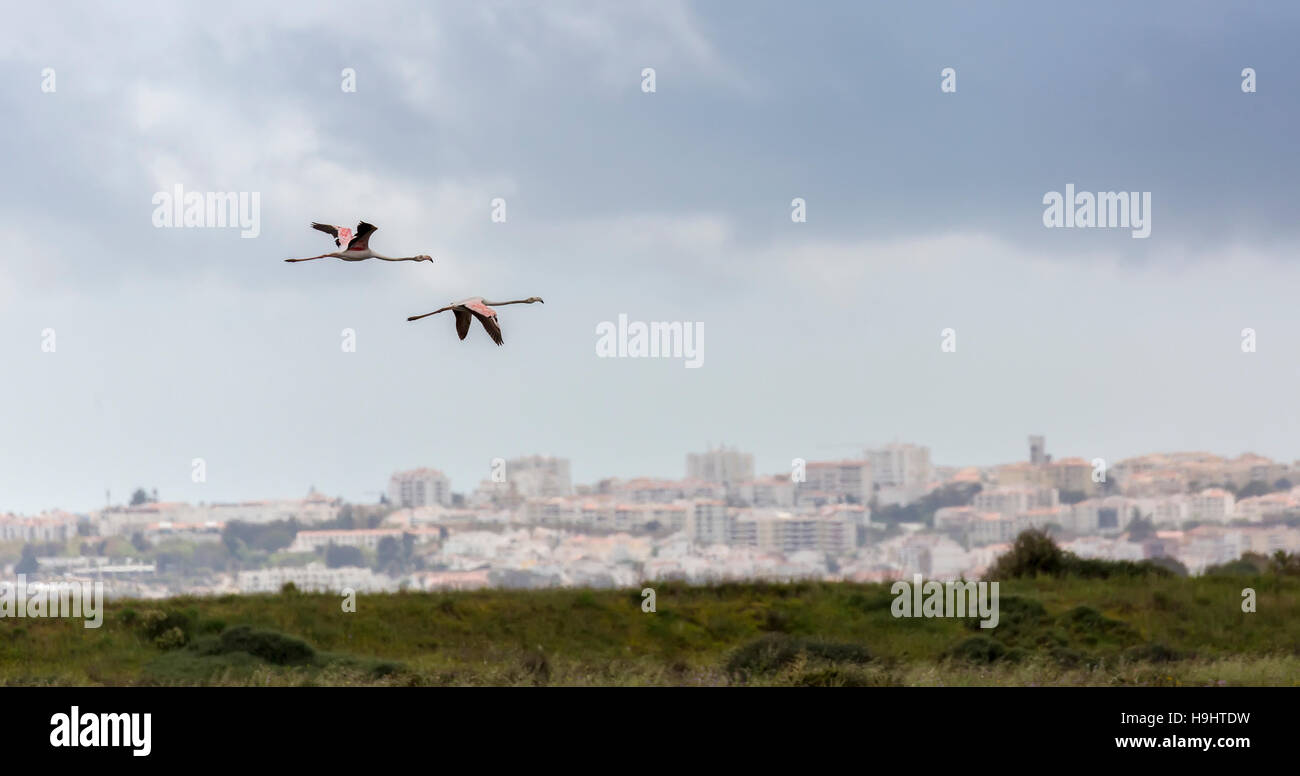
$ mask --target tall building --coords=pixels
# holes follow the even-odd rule
[[[919,497],[926,492],[931,476],[930,452],[927,446],[894,443],[878,449],[866,451],[866,458],[870,466],[873,486],[883,502],[905,503]],[[881,492],[891,493],[887,499]]]
[[[805,468],[805,481],[798,484],[796,494],[800,504],[817,504],[843,501],[864,504],[870,500],[872,489],[872,472],[870,464],[864,460],[852,461],[808,461]]]
[[[724,501],[713,499],[700,499],[695,501],[692,510],[688,513],[686,531],[693,540],[701,544],[727,544],[731,538],[731,518]]]
[[[548,498],[570,496],[573,491],[570,472],[570,463],[568,459],[547,456],[533,455],[510,460],[506,462],[506,477],[519,494],[527,498]]]
[[[1029,461],[1032,465],[1039,466],[1046,464],[1050,461],[1050,456],[1046,455],[1045,442],[1045,437],[1041,435],[1030,435],[1029,440],[1030,454]]]
[[[388,488],[389,501],[394,505],[400,507],[419,507],[436,505],[449,506],[452,502],[449,479],[441,472],[427,467],[408,471],[394,473],[391,477]]]
[[[687,478],[711,482],[736,484],[755,480],[754,460],[752,454],[742,452],[722,446],[716,449],[711,448],[705,453],[692,453],[687,455]]]

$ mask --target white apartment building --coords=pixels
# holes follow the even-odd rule
[[[449,506],[452,502],[449,479],[441,472],[429,467],[393,473],[388,488],[388,497],[391,504],[400,507],[419,507],[435,505]]]
[[[741,484],[736,488],[736,493],[747,503],[755,507],[789,507],[794,506],[796,487],[789,477],[783,476],[774,476],[761,478]]]
[[[870,468],[873,489],[882,503],[906,503],[918,498],[926,492],[931,476],[930,452],[928,447],[894,443],[878,449],[866,451],[865,456]]]
[[[529,498],[538,498],[561,497],[572,495],[573,491],[570,472],[570,460],[562,458],[534,455],[507,460],[505,473],[508,482],[512,484],[520,495]]]
[[[713,499],[696,500],[688,515],[687,534],[698,544],[725,544],[731,541],[731,525],[725,501]]]
[[[846,461],[808,462],[805,467],[805,481],[797,485],[796,496],[799,503],[823,503],[850,500],[864,504],[871,500],[873,480],[871,464],[865,460],[850,460]]]
[[[77,526],[78,518],[72,515],[62,514],[26,518],[13,515],[0,516],[0,541],[43,542],[65,542],[78,534]]]
[[[135,506],[110,507],[98,512],[98,532],[103,536],[129,534],[143,530],[149,526],[163,523],[201,525],[212,523],[224,524],[234,522],[262,524],[293,519],[305,524],[330,521],[337,517],[342,505],[341,500],[328,498],[313,490],[303,499],[267,499],[250,501],[197,504],[178,502],[156,502]]]
[[[1059,492],[1054,488],[1033,488],[1005,487],[982,490],[973,497],[972,507],[979,512],[994,512],[1007,516],[1011,516],[1037,509],[1050,509],[1059,505]]]
[[[574,500],[561,497],[550,497],[548,498],[529,498],[520,506],[519,513],[521,522],[538,525],[553,526],[577,524],[583,515],[583,505]]]
[[[280,567],[256,570],[239,571],[238,586],[242,593],[276,593],[287,583],[293,583],[299,590],[314,592],[338,592],[349,588],[358,592],[392,592],[398,590],[399,584],[388,576],[376,573],[368,568],[354,567],[328,568],[317,562],[304,567]]]
[[[1011,543],[1019,533],[1017,519],[994,512],[979,512],[975,516],[968,525],[967,532],[968,540],[971,546]]]
[[[705,453],[692,453],[687,455],[687,478],[717,483],[738,483],[752,481],[755,477],[754,461],[752,454],[742,452],[722,446],[716,449],[711,448]]]
[[[852,552],[856,546],[856,526],[842,514],[833,513],[825,515],[795,514],[783,511],[756,509],[740,511],[733,522],[731,542],[732,546],[753,548],[765,552],[778,552],[788,554],[803,551],[812,551],[840,555]]]
[[[1217,488],[1211,488],[1192,495],[1190,499],[1190,512],[1192,520],[1207,522],[1225,523],[1233,519],[1235,511],[1235,499],[1231,492]]]

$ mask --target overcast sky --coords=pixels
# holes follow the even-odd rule
[[[788,471],[791,458],[842,458],[894,438],[928,445],[939,464],[989,464],[1025,459],[1028,433],[1045,433],[1053,455],[1109,458],[1182,448],[1300,459],[1300,221],[1295,217],[1300,115],[1300,6],[1281,3],[815,3],[650,3],[34,3],[10,9],[0,33],[3,249],[0,264],[0,511],[89,510],[142,484],[169,500],[209,501],[302,496],[312,484],[327,494],[372,501],[395,469],[437,466],[465,493],[488,475],[491,458],[536,453],[569,456],[577,482],[608,476],[682,476],[685,453],[724,441],[754,453],[761,472]],[[1127,229],[1045,229],[1043,196],[1071,183],[1080,191],[1151,192],[1151,237],[1135,240]],[[596,326],[622,314],[632,320],[704,322],[704,366],[688,370],[679,359],[597,358]],[[260,193],[260,236],[244,240],[235,228],[154,228],[154,194],[180,185],[187,191]],[[501,308],[506,345],[498,349],[477,326],[463,343],[446,314],[411,324],[405,318],[472,295],[510,299],[541,295],[547,304]],[[352,225],[361,218],[379,226],[370,247],[390,255],[433,254],[435,263],[281,262],[333,249],[310,221]],[[1241,329],[1255,328],[1258,352],[1243,353]],[[956,68],[956,93],[939,89],[944,67]],[[943,328],[956,330],[957,352],[940,352]],[[807,200],[807,222],[791,221],[793,198]],[[192,459],[206,460],[207,482],[191,482]],[[506,223],[492,223],[492,199],[506,199]],[[1256,69],[1257,92],[1242,92],[1245,67]],[[356,92],[341,89],[345,67],[356,71]],[[655,92],[641,90],[645,67],[655,68]],[[341,331],[351,328],[357,351],[343,352]]]

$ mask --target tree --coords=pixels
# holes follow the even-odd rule
[[[149,494],[142,488],[137,487],[131,497],[130,506],[139,506],[149,502]]]
[[[1149,519],[1138,516],[1135,516],[1128,525],[1128,537],[1130,542],[1139,542],[1150,538],[1156,535],[1156,530],[1153,522]],[[1136,514],[1136,507],[1134,511]]]
[[[376,554],[376,564],[379,569],[386,569],[393,565],[400,563],[401,557],[401,546],[396,539],[390,536],[384,538],[378,543]]]
[[[1150,560],[1151,564],[1168,570],[1178,577],[1188,577],[1188,572],[1186,566],[1176,559],[1168,556],[1160,556]]]
[[[364,556],[359,548],[352,546],[341,546],[330,543],[326,549],[326,564],[329,568],[352,567],[364,566]]]
[[[1265,495],[1273,491],[1266,481],[1258,480],[1252,480],[1239,490],[1235,495],[1237,499],[1243,499]]]
[[[39,568],[39,564],[36,557],[35,547],[30,544],[25,544],[22,550],[21,558],[14,568],[14,574],[26,574],[35,573]]]

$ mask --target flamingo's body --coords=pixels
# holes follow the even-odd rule
[[[430,256],[422,255],[407,257],[388,257],[371,251],[368,246],[370,235],[378,228],[363,221],[358,224],[355,231],[346,227],[336,226],[312,222],[312,228],[333,235],[335,244],[343,250],[305,258],[285,259],[286,262],[296,262],[331,257],[349,261],[359,261],[372,258],[388,261],[434,261]]]
[[[493,340],[499,346],[504,343],[496,312],[492,307],[512,304],[544,302],[540,297],[531,297],[527,299],[502,302],[487,302],[481,297],[472,297],[425,314],[409,317],[407,321],[413,321],[450,310],[454,312],[457,334],[462,341],[466,338],[473,318],[477,318]]]

